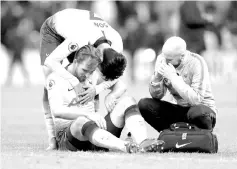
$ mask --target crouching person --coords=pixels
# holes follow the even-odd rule
[[[140,100],[138,104],[141,114],[148,123],[159,132],[170,127],[170,125],[177,122],[186,122],[191,123],[202,129],[208,129],[212,130],[214,128],[216,121],[216,115],[217,111],[211,89],[211,84],[210,84],[208,68],[203,58],[199,55],[186,50],[186,42],[182,39],[178,37],[170,37],[165,43],[162,49],[162,53],[158,56],[155,67],[155,71],[150,81],[149,90],[152,98],[144,98]]]

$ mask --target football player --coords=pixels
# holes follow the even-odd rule
[[[108,96],[110,99],[116,100],[116,104],[109,107],[107,116],[104,118],[97,112],[95,112],[95,108],[92,101],[84,105],[80,104],[77,94],[71,87],[71,85],[69,81],[63,78],[55,72],[53,72],[48,76],[46,81],[51,112],[52,112],[55,122],[56,138],[59,150],[68,150],[73,151],[84,150],[82,151],[91,150],[100,150],[103,148],[131,153],[142,152],[151,152],[158,151],[165,142],[154,139],[147,139],[145,123],[138,109],[136,102],[132,97],[126,96],[122,96],[124,92],[124,89],[119,81],[113,85],[112,90]],[[66,67],[67,71],[79,79],[79,83],[76,87],[79,92],[83,91],[81,83],[90,83],[94,85],[102,80],[99,75],[94,72],[101,60],[100,57],[100,52],[91,46],[87,45],[78,50],[75,55],[73,62]],[[119,139],[121,132],[126,123],[128,128],[136,139],[136,143]]]
[[[56,13],[45,21],[42,26],[40,31],[41,39],[40,50],[41,64],[42,64],[45,77],[53,71],[63,78],[68,80],[74,90],[78,89],[76,87],[79,83],[78,79],[68,72],[62,65],[62,63],[67,64],[72,62],[76,51],[81,47],[88,44],[91,44],[95,47],[100,50],[102,63],[99,65],[99,69],[103,76],[107,81],[85,91],[84,96],[79,100],[83,103],[87,103],[90,99],[115,83],[116,79],[122,75],[126,65],[126,59],[121,53],[123,50],[123,44],[122,39],[118,32],[115,30],[106,22],[93,12],[85,10],[73,9],[66,9]],[[47,96],[47,90],[44,88],[43,104],[45,115],[46,124],[49,136],[49,142],[50,144],[49,149],[55,149],[56,147],[52,116],[51,117]]]

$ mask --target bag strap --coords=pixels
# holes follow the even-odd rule
[[[196,126],[192,124],[183,122],[177,122],[179,123],[174,123],[170,125],[170,129],[173,131],[180,130],[202,130],[200,129]]]

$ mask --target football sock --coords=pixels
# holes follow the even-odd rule
[[[144,140],[147,138],[147,131],[144,119],[143,118],[140,113],[139,109],[137,105],[133,105],[129,107],[125,110],[125,123],[126,127],[131,134],[134,140],[137,144],[139,144]]]
[[[123,127],[119,128],[120,127],[115,126],[111,120],[111,116],[110,115],[112,114],[107,114],[105,117],[106,124],[107,128],[107,131],[111,133],[115,136],[119,138],[121,134]],[[122,118],[123,122],[122,122],[124,126],[124,117]]]
[[[85,124],[82,129],[82,134],[88,138],[91,143],[99,147],[107,148],[110,149],[115,150],[119,150],[125,152],[127,152],[125,144],[126,142],[123,141],[113,135],[107,131],[99,128],[98,127],[94,122],[90,121]]]
[[[110,149],[115,150],[119,150],[125,152],[127,152],[126,145],[125,147],[126,142],[116,137],[107,131],[99,128],[97,128],[92,134],[90,138],[91,138],[90,142],[99,147],[107,148]]]

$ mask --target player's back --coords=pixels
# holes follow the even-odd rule
[[[52,16],[52,26],[59,35],[65,38],[69,38],[73,37],[74,38],[78,35],[80,35],[81,40],[83,41],[89,37],[89,34],[96,34],[98,30],[101,35],[101,31],[103,36],[112,42],[112,48],[118,52],[122,52],[123,48],[122,38],[121,37],[117,31],[115,30],[105,21],[98,15],[93,12],[86,10],[75,9],[69,8],[70,9],[65,9],[56,13]],[[86,36],[81,36],[84,35]]]

